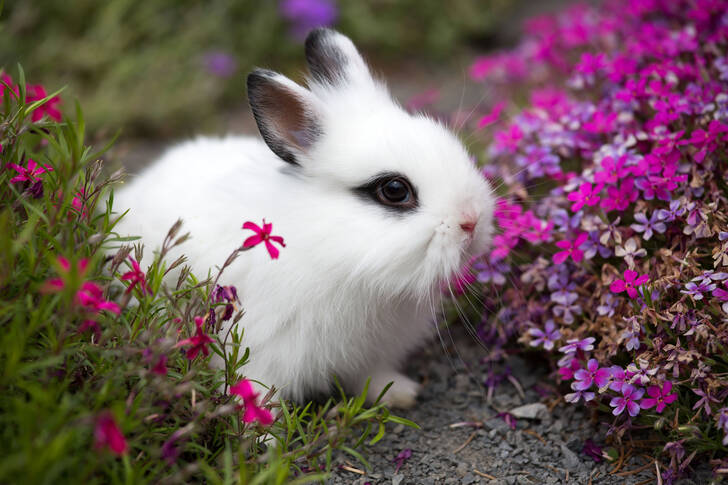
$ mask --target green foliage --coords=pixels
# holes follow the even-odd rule
[[[295,77],[303,68],[302,43],[289,34],[290,27],[280,15],[278,1],[241,0],[237,1],[117,0],[100,2],[93,0],[38,0],[10,2],[0,17],[0,65],[13,65],[20,61],[35,78],[42,78],[51,86],[69,85],[73,96],[83,100],[91,129],[120,128],[142,135],[168,135],[208,128],[231,103],[244,104],[244,75],[255,65],[282,70]],[[413,58],[451,60],[466,40],[485,36],[493,30],[510,0],[456,0],[445,2],[438,0],[372,0],[339,0],[338,5],[340,12],[336,27],[347,33],[370,55],[399,64]],[[237,60],[237,68],[230,79],[217,78],[204,68],[204,56],[211,51],[227,52]]]
[[[189,360],[180,348],[195,331],[194,317],[225,310],[210,300],[214,280],[198,281],[184,266],[184,259],[168,262],[165,257],[170,248],[185,241],[179,223],[171,229],[144,280],[153,292],[143,292],[140,284],[127,292],[129,282],[119,277],[131,270],[130,254],[141,260],[142,246],[129,247],[113,230],[121,215],[115,214],[110,186],[121,174],[103,177],[99,155],[84,143],[85,122],[79,107],[74,120],[65,118],[59,123],[47,122],[47,116],[33,123],[30,116],[52,97],[26,105],[24,75],[20,71],[17,96],[5,85],[0,97],[0,363],[0,483],[190,483],[286,483],[296,479],[301,483],[323,479],[331,468],[333,452],[339,449],[361,460],[358,449],[367,442],[381,438],[386,422],[414,424],[391,415],[380,402],[366,407],[363,396],[301,405],[266,402],[278,419],[270,428],[241,421],[241,407],[231,396],[217,391],[241,379],[249,355],[239,334],[217,336],[210,350],[224,357],[226,370],[208,368],[206,357]],[[98,439],[100,416],[107,416],[118,425],[128,449],[115,452]],[[78,294],[90,284],[101,288],[104,311],[82,302]],[[11,182],[30,158],[45,168],[47,172]],[[154,371],[163,355],[167,358],[165,372]],[[99,331],[84,327],[88,322],[96,322]],[[181,274],[170,281],[170,271]]]

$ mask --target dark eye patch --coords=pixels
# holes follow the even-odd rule
[[[393,172],[378,174],[365,183],[353,190],[367,200],[373,201],[387,209],[398,212],[407,212],[415,210],[419,205],[416,189],[406,176]]]

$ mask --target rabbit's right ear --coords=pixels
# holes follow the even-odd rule
[[[347,84],[363,85],[372,83],[373,79],[366,63],[351,40],[343,34],[328,28],[321,27],[311,31],[308,35],[305,42],[305,53],[312,79],[320,85],[335,87]]]
[[[248,99],[259,130],[268,147],[278,156],[285,161],[297,165],[302,155],[306,154],[322,133],[314,97],[311,92],[282,75],[269,70],[255,69],[247,78]]]

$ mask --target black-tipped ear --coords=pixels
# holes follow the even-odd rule
[[[365,62],[349,38],[332,29],[322,27],[312,30],[308,35],[305,42],[305,53],[310,72],[313,80],[320,84],[336,85],[357,80],[372,80]]]
[[[269,70],[257,69],[247,76],[248,99],[259,130],[265,142],[276,155],[287,162],[298,165],[300,156],[306,153],[319,137],[321,132],[311,93],[284,76]]]

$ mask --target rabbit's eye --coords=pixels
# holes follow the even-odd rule
[[[404,203],[409,199],[410,195],[409,187],[405,180],[397,178],[386,181],[379,187],[380,199],[383,203],[400,204]]]
[[[378,175],[365,184],[356,189],[357,192],[370,198],[382,205],[388,208],[398,211],[409,211],[415,209],[418,205],[417,193],[413,186],[405,176],[397,173],[385,173]]]

